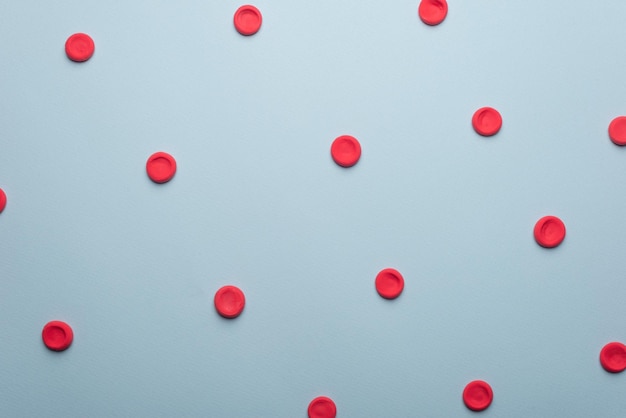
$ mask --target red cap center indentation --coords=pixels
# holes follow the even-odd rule
[[[487,382],[476,380],[467,384],[463,392],[463,400],[468,409],[475,411],[481,411],[489,407],[493,399],[493,393],[491,387]]]
[[[336,418],[336,406],[334,402],[330,398],[326,397],[317,397],[310,402],[308,409],[308,414],[309,418]]]

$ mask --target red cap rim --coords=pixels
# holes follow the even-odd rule
[[[88,35],[84,33],[75,33],[66,39],[65,48],[66,54],[71,61],[78,62],[83,62],[89,60],[93,55],[95,51],[95,45],[93,39]]]
[[[320,396],[315,398],[310,402],[307,410],[309,418],[335,418],[337,411],[336,406],[333,400],[325,396]]]
[[[236,29],[241,35],[248,36],[253,35],[259,31],[262,25],[262,15],[259,9],[252,5],[243,5],[237,9],[234,15],[233,20]],[[252,17],[252,22],[247,18]]]
[[[222,287],[215,293],[214,300],[214,304],[217,312],[224,318],[231,319],[238,317],[244,309],[245,305],[245,295],[237,286],[227,285]]]
[[[487,382],[480,380],[476,380],[467,384],[463,392],[463,400],[467,408],[474,411],[480,411],[484,410],[490,406],[493,400],[493,392],[491,387]]]
[[[53,351],[62,351],[67,349],[71,344],[73,340],[73,332],[71,327],[66,322],[54,320],[49,322],[43,327],[42,334],[42,339],[46,347]]]

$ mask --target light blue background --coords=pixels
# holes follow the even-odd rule
[[[474,379],[485,379],[494,387],[494,403],[481,417],[623,417],[626,410],[626,376],[605,373],[597,356],[605,342],[626,340],[625,222],[626,150],[611,144],[606,131],[612,118],[626,113],[625,1],[450,0],[448,18],[438,27],[425,26],[417,16],[418,1],[257,0],[264,19],[259,34],[243,38],[232,27],[233,12],[243,3],[232,1],[22,1],[0,3],[0,183],[9,200],[0,218],[0,415],[10,417],[305,417],[309,401],[320,394],[334,398],[340,418],[473,417],[460,401],[464,385]],[[546,214],[558,215],[568,227],[565,242],[553,251],[538,247],[531,236],[535,221]],[[243,289],[248,302],[241,317],[228,321],[214,313],[213,292],[226,283]],[[334,165],[329,154],[331,141],[340,134],[356,135],[364,150],[360,162],[349,170]],[[62,354],[48,351],[41,342],[41,327],[52,319],[66,320],[75,330],[74,344]],[[161,149],[175,156],[179,169],[172,182],[156,186],[145,175],[145,159]],[[378,297],[373,284],[376,273],[387,266],[400,270],[406,279],[405,293],[392,302]],[[481,106],[494,106],[503,114],[504,126],[496,137],[482,138],[471,129],[471,115]],[[97,44],[92,60],[79,65],[68,60],[62,48],[69,34],[88,32]]]

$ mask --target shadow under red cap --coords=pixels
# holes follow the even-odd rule
[[[245,306],[245,297],[243,292],[238,288],[230,284],[219,289],[214,296],[214,302],[217,312],[222,316],[230,319],[235,318],[241,314]]]
[[[67,349],[71,344],[73,340],[73,332],[71,327],[67,323],[60,321],[51,321],[45,325],[42,331],[42,338],[45,345],[48,349],[55,351],[62,351]]]
[[[487,382],[480,380],[476,380],[467,384],[463,392],[463,401],[467,408],[474,411],[481,411],[489,407],[493,399],[493,390]]]
[[[618,373],[626,370],[626,345],[619,342],[610,342],[603,347],[600,353],[600,361],[603,368],[607,371],[613,373]]]
[[[93,39],[88,35],[84,33],[75,33],[66,40],[65,49],[67,55],[70,60],[77,62],[85,62],[93,56],[95,49],[95,45]]]
[[[335,418],[337,413],[336,405],[333,400],[325,396],[317,397],[311,401],[308,407],[308,418]]]

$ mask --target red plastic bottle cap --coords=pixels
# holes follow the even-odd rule
[[[361,154],[361,147],[359,141],[355,138],[349,135],[343,135],[336,138],[331,145],[331,155],[335,163],[343,167],[350,167],[355,165],[359,161]]]
[[[327,397],[322,396],[316,398],[311,401],[308,407],[308,418],[335,418],[337,413],[336,406],[333,400]]]
[[[548,248],[552,248],[558,246],[565,239],[566,229],[564,224],[558,217],[552,216],[545,216],[538,220],[534,228],[534,236],[537,243],[543,247]]]
[[[425,24],[433,26],[441,23],[446,17],[448,10],[447,0],[422,0],[418,8],[418,13],[420,18]]]
[[[619,342],[610,342],[603,347],[600,353],[600,361],[603,368],[609,372],[618,373],[626,370],[626,345]]]
[[[463,392],[463,400],[467,408],[474,411],[481,411],[489,407],[493,399],[493,393],[492,389],[488,383],[480,380],[476,380],[467,384]]]
[[[1,188],[0,191],[0,213],[5,209],[7,201],[7,198],[5,193]]]
[[[149,157],[146,164],[146,170],[150,179],[156,183],[164,183],[170,181],[174,176],[176,172],[176,161],[170,154],[163,152],[156,152]]]
[[[484,107],[477,110],[474,114],[472,120],[472,125],[477,133],[483,136],[493,136],[501,129],[502,123],[502,118],[500,114],[496,109],[489,107]]]
[[[245,304],[245,297],[242,291],[238,288],[234,286],[229,285],[221,287],[216,293],[214,299],[215,308],[220,315],[226,318],[235,318],[240,315],[244,308]]]
[[[67,323],[60,321],[50,321],[44,327],[42,333],[42,339],[47,348],[54,351],[62,351],[67,349],[71,344],[73,340],[73,332],[71,328]]]
[[[626,116],[619,116],[612,120],[609,126],[609,136],[612,141],[617,145],[623,146],[626,145]]]
[[[249,5],[245,5],[238,8],[234,15],[234,24],[237,31],[241,34],[247,36],[253,35],[259,31],[262,23],[262,16],[260,11],[255,6]]]
[[[402,293],[404,286],[404,279],[400,272],[391,268],[386,268],[379,272],[375,280],[376,291],[384,298],[389,299],[395,299]]]
[[[76,62],[84,62],[91,58],[94,53],[95,47],[94,41],[92,39],[89,35],[82,33],[77,33],[70,36],[65,43],[65,50],[69,59]]]

